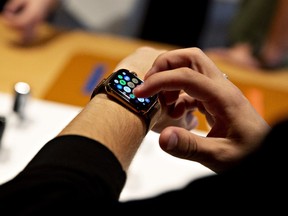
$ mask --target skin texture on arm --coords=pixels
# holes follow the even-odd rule
[[[135,154],[145,135],[145,130],[146,130],[144,122],[138,116],[112,100],[108,99],[106,94],[97,94],[91,101],[81,112],[73,121],[69,123],[59,135],[76,134],[91,138],[100,142],[111,150],[121,163],[123,169],[127,171],[132,159]]]
[[[104,94],[97,94],[91,101],[82,111],[59,135],[75,134],[89,137],[102,143],[112,151],[121,163],[124,170],[127,170],[137,150],[145,136],[146,126],[143,119],[112,100]],[[146,73],[151,67],[157,57],[166,50],[159,50],[148,47],[141,47],[120,62],[115,69],[115,71],[119,69],[124,68],[137,73],[139,78],[143,79]],[[155,121],[150,123],[155,126],[151,129],[156,132],[159,132],[169,125],[176,125],[188,130],[195,128],[197,124],[197,119],[193,114],[195,110],[195,105],[187,107],[182,107],[183,113],[175,118],[168,113],[169,109],[165,108],[160,110],[162,116],[158,119],[151,119]]]
[[[145,123],[143,119],[112,100],[108,98],[106,94],[97,94],[82,111],[59,135],[75,134],[85,136],[97,140],[102,143],[113,152],[120,162],[124,170],[127,170],[135,154],[145,135],[146,127]],[[147,72],[158,55],[164,51],[147,48],[142,48],[137,50],[118,64],[116,69],[125,68],[131,71],[136,71],[139,77],[143,78],[145,73]]]
[[[181,108],[181,104],[185,104],[186,108],[196,103],[199,110],[206,115],[206,117],[211,126],[211,129],[206,137],[199,136],[179,127],[167,127],[161,132],[159,140],[161,148],[165,151],[174,156],[199,162],[216,172],[221,172],[238,163],[245,157],[259,147],[259,143],[270,128],[270,127],[256,111],[238,88],[233,83],[229,81],[210,59],[198,48],[189,48],[185,49],[180,49],[164,53],[157,58],[152,67],[145,77],[145,82],[141,85],[134,89],[134,94],[138,97],[145,97],[160,92],[164,92],[166,106],[170,106],[170,112],[171,116],[181,116],[184,110]],[[180,94],[183,90],[187,95]]]

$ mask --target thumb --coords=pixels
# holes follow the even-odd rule
[[[213,145],[213,142],[208,138],[201,136],[195,134],[190,131],[183,128],[175,127],[166,127],[161,133],[159,139],[159,143],[162,150],[173,156],[183,159],[194,161],[200,163],[210,169],[214,171],[218,171],[223,168],[223,164],[218,161],[214,154],[217,152],[217,146]]]
[[[176,127],[166,127],[161,133],[159,138],[159,142],[161,149],[170,154],[176,157],[182,158],[184,159],[195,160],[198,148],[197,145],[197,138],[198,136],[185,129]]]
[[[176,157],[193,161],[200,163],[215,172],[220,172],[228,168],[234,164],[239,156],[239,152],[236,147],[236,150],[231,147],[231,143],[224,138],[203,137],[195,134],[190,131],[183,128],[175,127],[166,127],[161,133],[159,138],[159,142],[161,149],[171,155]]]

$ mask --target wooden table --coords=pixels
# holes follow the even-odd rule
[[[39,28],[39,37],[34,43],[29,46],[22,46],[17,43],[17,34],[6,27],[0,19],[0,91],[3,92],[13,93],[13,87],[16,82],[23,81],[29,83],[31,87],[33,97],[81,106],[85,105],[89,99],[91,88],[95,83],[95,74],[100,73],[102,77],[107,73],[111,72],[118,62],[139,47],[144,46],[151,46],[163,49],[173,49],[178,47],[169,45],[104,34],[94,33],[76,30],[64,30],[56,29],[48,25],[44,25]],[[288,70],[276,71],[257,71],[237,66],[215,56],[210,56],[224,73],[229,74],[229,79],[239,87],[255,107],[268,122],[272,124],[285,116],[288,116]],[[200,129],[207,129],[205,119],[198,113],[200,120]]]
[[[17,34],[3,24],[0,17],[0,70],[1,76],[0,87],[0,91],[11,92],[13,86],[15,82],[22,81],[28,82],[31,86],[33,90],[33,96],[39,98],[44,98],[49,89],[65,69],[70,64],[72,60],[79,60],[80,68],[84,58],[97,59],[98,58],[110,67],[112,67],[124,57],[128,55],[140,46],[149,45],[161,48],[171,49],[174,46],[171,46],[137,40],[132,40],[125,38],[117,37],[110,35],[89,33],[82,31],[71,31],[56,29],[48,25],[41,26],[39,30],[40,35],[36,42],[28,46],[22,46],[17,44],[18,38]],[[77,74],[80,76],[83,74]],[[74,77],[69,78],[74,79]]]

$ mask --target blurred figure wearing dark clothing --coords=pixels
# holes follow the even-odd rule
[[[142,39],[156,41],[184,47],[199,46],[199,39],[204,25],[211,0],[194,0],[193,2],[185,1],[184,0],[175,2],[171,1],[158,1],[148,0],[147,4],[146,13],[144,16],[142,26],[139,33],[138,37]]]
[[[0,2],[0,11],[2,11],[5,4],[6,4],[7,0],[3,0],[1,1]]]

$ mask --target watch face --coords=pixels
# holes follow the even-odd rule
[[[155,104],[155,103],[158,99],[158,95],[156,95],[146,98],[137,98],[133,93],[133,89],[137,86],[144,82],[135,75],[127,70],[123,69],[121,69],[114,73],[110,80],[108,85],[111,89],[111,91],[121,97],[126,104],[137,111],[146,112],[151,108],[151,106]]]

